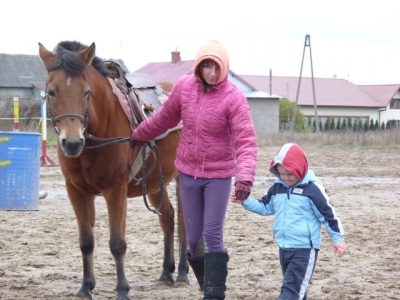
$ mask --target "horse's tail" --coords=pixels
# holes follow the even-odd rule
[[[181,250],[181,233],[182,235],[181,229],[181,225],[180,227],[182,209],[181,208],[181,199],[179,185],[179,175],[177,175],[175,179],[176,185],[176,207],[177,217],[177,221],[178,227],[177,225],[178,243],[178,247],[179,253]]]
[[[177,222],[178,223],[177,230],[178,237],[177,239],[179,252],[180,254],[182,250],[185,251],[187,250],[186,232],[185,231],[183,215],[182,204],[179,185],[179,175],[177,175],[175,179],[176,185],[176,202]],[[183,246],[186,249],[182,249]]]

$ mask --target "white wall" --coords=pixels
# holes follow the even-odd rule
[[[400,121],[400,109],[390,109],[390,103],[386,106],[386,110],[383,110],[380,112],[382,120],[385,122],[389,120],[395,120]]]
[[[279,98],[252,98],[248,99],[250,108],[251,115],[253,120],[254,126],[258,136],[261,137],[269,133],[275,133],[279,132]]]
[[[13,100],[14,97],[18,97],[20,101],[21,100],[31,100],[32,94],[32,88],[7,88],[3,87],[5,88],[0,88],[0,99],[3,100]]]

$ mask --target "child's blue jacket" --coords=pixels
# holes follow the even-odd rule
[[[243,204],[246,210],[262,215],[275,215],[273,226],[274,239],[278,246],[282,248],[309,248],[320,249],[321,239],[321,225],[323,223],[333,243],[344,241],[344,231],[341,223],[329,201],[329,198],[323,185],[317,178],[312,170],[309,169],[303,180],[292,187],[287,186],[281,179],[276,179],[274,183],[265,195],[260,200],[253,198],[246,199]]]

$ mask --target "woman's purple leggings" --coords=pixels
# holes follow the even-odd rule
[[[210,252],[217,251],[225,251],[223,237],[223,227],[231,190],[232,178],[216,178],[212,179],[196,178],[179,172],[180,190],[182,200],[183,214],[187,239],[190,252],[193,257],[200,253],[198,247],[204,237],[205,245],[205,249]]]

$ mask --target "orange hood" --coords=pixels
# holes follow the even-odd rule
[[[217,84],[223,81],[223,79],[227,76],[229,69],[229,60],[228,53],[225,47],[217,41],[214,40],[202,46],[198,52],[195,62],[194,69],[194,74],[197,79],[201,81],[201,76],[199,68],[200,63],[204,60],[208,59],[212,59],[214,61],[219,65],[220,69],[220,75],[218,79]]]

